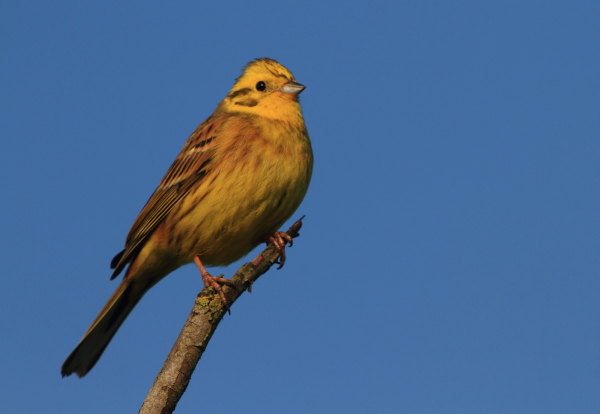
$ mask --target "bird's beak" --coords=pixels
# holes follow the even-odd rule
[[[281,92],[297,95],[305,89],[305,86],[301,84],[294,82],[288,82],[281,87]]]

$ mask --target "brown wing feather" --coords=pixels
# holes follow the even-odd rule
[[[127,236],[124,250],[116,255],[111,262],[111,268],[115,269],[111,278],[115,278],[129,262],[133,260],[148,238],[162,221],[166,218],[172,209],[210,170],[214,152],[214,144],[218,139],[218,132],[228,116],[224,115],[213,115],[196,128],[148,201],[138,216]]]

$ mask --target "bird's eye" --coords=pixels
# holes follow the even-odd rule
[[[256,85],[256,90],[260,91],[264,91],[266,90],[266,86],[265,82],[261,81],[259,81]]]

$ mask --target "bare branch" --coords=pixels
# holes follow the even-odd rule
[[[192,374],[219,323],[227,310],[219,296],[213,288],[205,288],[199,293],[192,310],[161,370],[157,376],[138,414],[167,414],[173,412],[178,402],[188,385]],[[231,306],[244,291],[251,290],[252,284],[276,262],[279,253],[275,246],[270,245],[252,262],[244,263],[231,279],[236,288],[222,287],[228,302]],[[298,237],[302,222],[302,218],[291,226],[287,233],[292,238]]]

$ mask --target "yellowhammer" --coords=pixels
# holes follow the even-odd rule
[[[125,248],[112,261],[113,279],[128,265],[123,281],[101,311],[80,342],[62,365],[62,374],[84,376],[95,364],[123,321],[147,290],[168,274],[184,264],[194,261],[199,267],[204,283],[220,291],[220,285],[228,280],[211,276],[203,265],[226,265],[240,258],[262,242],[271,241],[280,249],[282,262],[287,238],[277,231],[298,207],[307,191],[312,171],[312,150],[297,96],[304,88],[285,67],[272,59],[262,58],[249,63],[228,94],[210,117],[197,127],[136,219],[126,239]]]

